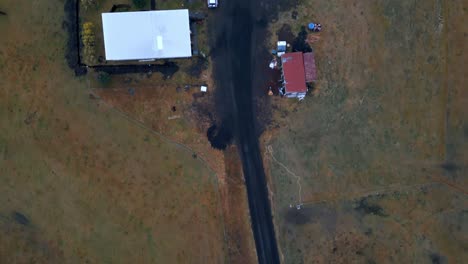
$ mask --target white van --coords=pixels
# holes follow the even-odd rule
[[[214,8],[218,7],[218,0],[207,0],[208,8]]]

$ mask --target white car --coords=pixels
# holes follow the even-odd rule
[[[207,0],[208,8],[214,8],[218,7],[218,0]]]

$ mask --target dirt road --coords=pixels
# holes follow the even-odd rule
[[[215,14],[210,22],[212,26],[213,46],[212,55],[214,63],[214,71],[218,89],[217,100],[219,114],[222,118],[222,125],[231,129],[241,157],[247,190],[253,231],[259,263],[279,263],[279,258],[263,165],[258,140],[258,135],[255,122],[255,112],[253,104],[254,85],[258,80],[253,73],[256,69],[255,59],[258,59],[257,49],[262,40],[258,36],[257,32],[265,28],[266,23],[256,15],[255,4],[248,0],[241,0],[237,1],[225,1],[218,10],[213,10]]]

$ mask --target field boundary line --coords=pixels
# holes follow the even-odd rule
[[[383,188],[373,190],[351,193],[349,193],[341,197],[331,199],[313,200],[305,201],[303,205],[310,205],[322,203],[328,203],[345,200],[353,200],[371,196],[376,195],[386,194],[390,192],[394,192],[397,191],[402,192],[406,190],[407,191],[414,188],[421,188],[426,186],[435,185],[445,186],[451,189],[461,193],[468,196],[468,192],[462,188],[455,185],[457,184],[442,180],[438,177],[432,177],[432,179],[426,182],[417,184],[405,185],[394,184]]]
[[[403,185],[395,184],[385,187],[378,189],[357,191],[359,192],[348,193],[340,197],[335,198],[331,199],[311,200],[304,202],[304,205],[310,205],[322,203],[328,203],[345,200],[353,200],[371,196],[376,195],[386,194],[390,192],[399,191],[403,191],[408,189],[419,188],[431,185],[437,184],[437,182],[431,181],[427,181],[429,182],[417,183],[419,184]]]
[[[185,144],[181,143],[169,138],[161,133],[153,129],[145,124],[141,121],[130,116],[122,110],[118,108],[107,102],[98,95],[91,90],[90,93],[92,95],[110,109],[116,112],[124,117],[129,121],[137,125],[155,135],[161,138],[164,142],[168,143],[173,144],[183,149],[192,153],[193,154],[197,154],[197,159],[199,159],[204,165],[207,168],[213,173],[217,175],[216,171],[212,168],[203,156],[198,153],[193,149]]]

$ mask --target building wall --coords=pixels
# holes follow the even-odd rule
[[[291,98],[302,98],[306,96],[306,94],[304,91],[303,93],[297,92],[287,92],[283,95],[286,97]]]

